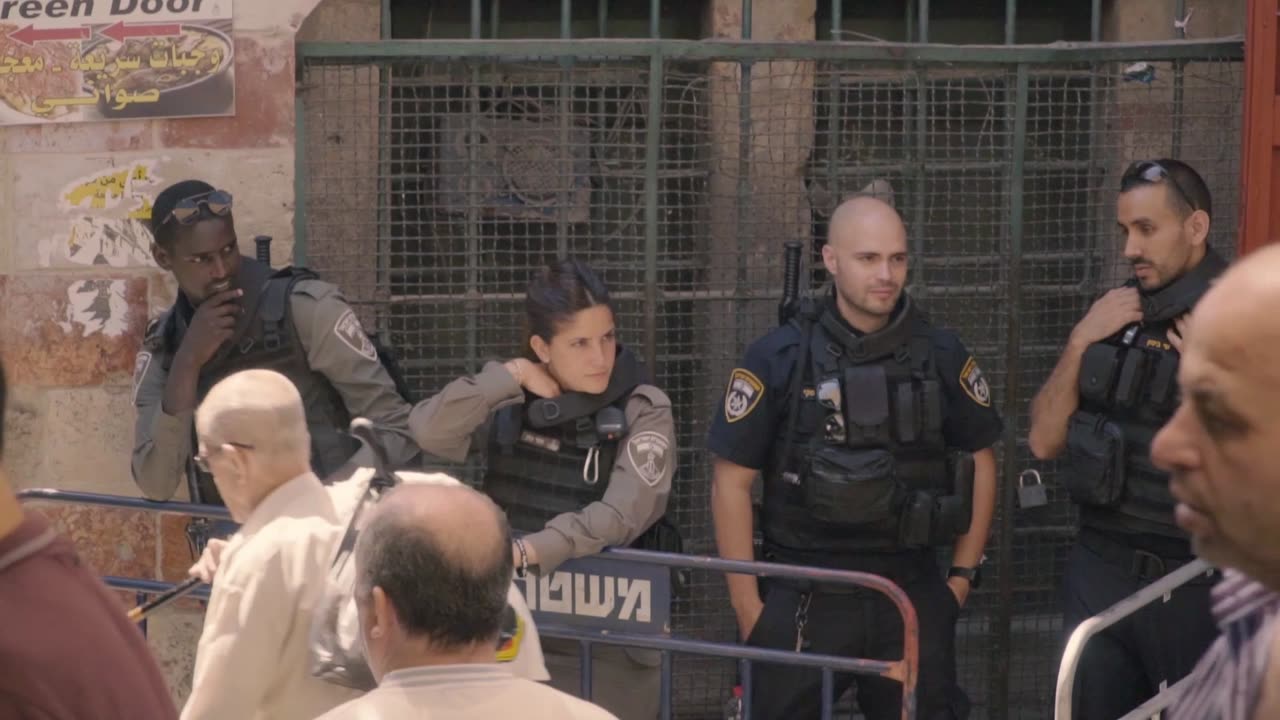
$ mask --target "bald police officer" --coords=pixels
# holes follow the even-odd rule
[[[978,364],[954,333],[932,326],[904,293],[908,260],[906,231],[896,210],[879,200],[863,196],[843,203],[833,215],[822,258],[835,287],[819,304],[752,344],[732,374],[710,431],[709,448],[714,454],[713,507],[717,542],[723,558],[753,560],[751,486],[758,471],[763,476],[762,534],[766,561],[860,571],[886,576],[902,587],[916,608],[919,624],[918,716],[923,720],[967,718],[969,703],[956,681],[953,631],[969,590],[976,585],[994,507],[995,465],[992,449],[1003,427]],[[876,592],[770,578],[763,594],[754,576],[729,575],[729,590],[742,637],[752,646],[862,657],[901,658],[903,626],[896,608]],[[793,667],[767,667],[754,676],[753,717],[794,719],[819,716],[821,673]],[[882,678],[859,677],[857,699],[869,719],[900,717],[902,684]],[[934,548],[954,544],[950,569],[944,582]],[[838,697],[855,680],[838,674],[834,690]]]
[[[193,410],[215,382],[239,370],[256,368],[276,370],[294,382],[303,398],[312,446],[312,465],[322,478],[342,466],[360,447],[345,431],[354,415],[374,421],[393,464],[408,465],[420,455],[406,425],[411,408],[380,361],[374,345],[338,289],[300,267],[273,271],[268,264],[240,255],[233,219],[231,194],[200,181],[187,180],[168,187],[158,195],[152,210],[153,256],[158,265],[173,274],[180,289],[174,305],[150,325],[135,365],[134,402],[137,412],[132,467],[133,478],[146,496],[160,501],[171,498],[185,473],[195,502],[222,504],[209,474],[196,466],[193,459]]]

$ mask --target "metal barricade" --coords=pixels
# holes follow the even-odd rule
[[[676,637],[670,635],[669,623],[657,622],[663,631],[648,635],[617,631],[609,626],[598,628],[560,624],[537,610],[537,602],[531,603],[540,636],[577,640],[582,646],[582,697],[591,696],[591,647],[597,644],[656,650],[661,654],[661,707],[663,720],[672,718],[672,655],[677,653],[734,659],[739,663],[743,689],[743,718],[750,720],[753,663],[763,663],[815,668],[822,673],[822,718],[827,720],[833,716],[835,672],[885,677],[903,683],[902,719],[915,719],[919,631],[915,609],[904,591],[889,579],[867,573],[624,549],[610,549],[590,558],[574,560],[589,569],[594,565],[604,568],[621,565],[655,568],[665,572],[683,568],[797,580],[834,585],[859,586],[881,593],[894,604],[903,620],[903,657],[898,660],[878,660],[776,650]],[[170,514],[226,519],[230,513],[223,507],[177,502],[162,502],[133,497],[44,489],[31,489],[18,492],[19,501],[70,503]],[[104,583],[111,587],[136,592],[141,603],[145,597],[164,593],[176,586],[172,583],[136,578],[104,576]],[[193,598],[208,599],[208,587],[202,587],[190,593]],[[560,570],[544,579],[552,584]],[[669,617],[669,584],[665,590]]]
[[[33,488],[19,491],[17,495],[20,502],[43,502],[67,504],[78,504],[192,517],[225,520],[231,520],[230,511],[226,507],[173,501],[154,501],[143,498],[84,492],[67,491],[49,488]],[[174,588],[176,584],[146,579],[111,576],[104,576],[102,581],[110,588],[134,591],[137,604],[141,606],[149,596],[162,594]],[[189,597],[203,602],[208,600],[209,590],[208,586],[200,586],[188,593]],[[138,624],[143,634],[147,635],[147,623],[144,617]]]
[[[1076,675],[1086,642],[1106,629],[1158,599],[1165,600],[1170,593],[1200,576],[1213,571],[1213,567],[1203,560],[1196,560],[1165,576],[1127,597],[1098,614],[1085,620],[1072,632],[1064,651],[1057,678],[1055,705],[1055,720],[1073,720],[1073,693]],[[1126,715],[1120,720],[1137,720],[1154,716],[1170,705],[1182,685],[1182,679]]]

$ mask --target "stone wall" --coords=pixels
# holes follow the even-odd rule
[[[378,0],[238,0],[234,16],[236,113],[233,117],[96,123],[0,128],[0,347],[11,392],[6,423],[6,470],[17,485],[137,496],[128,466],[134,437],[131,383],[135,357],[146,323],[173,302],[175,287],[150,259],[150,238],[138,216],[166,184],[192,176],[233,192],[242,252],[253,254],[253,235],[273,235],[273,262],[287,264],[292,251],[295,139],[295,40],[370,40],[379,37],[380,16]],[[84,507],[39,505],[75,543],[88,563],[103,574],[179,581],[192,561],[180,518]],[[189,690],[193,649],[199,634],[202,609],[192,601],[161,612],[149,622],[149,636],[179,701]],[[122,604],[134,605],[134,597],[121,593]]]

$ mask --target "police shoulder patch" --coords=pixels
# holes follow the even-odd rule
[[[648,486],[653,487],[657,485],[665,473],[668,461],[669,440],[660,433],[653,431],[643,431],[629,437],[626,448],[627,456],[633,469]]]
[[[961,387],[972,400],[983,407],[990,407],[991,397],[988,383],[977,364],[975,359],[971,355],[963,367],[959,378]]]
[[[764,393],[764,385],[754,374],[745,369],[737,368],[732,372],[725,395],[724,406],[724,412],[726,420],[731,423],[736,422],[748,416],[755,408]]]
[[[153,356],[151,352],[141,351],[136,355],[132,390],[132,403],[136,405],[137,399],[137,394],[143,378],[147,372]]]
[[[364,331],[353,309],[347,309],[335,324],[334,333],[342,342],[354,351],[372,361],[377,361],[377,353],[372,341]]]

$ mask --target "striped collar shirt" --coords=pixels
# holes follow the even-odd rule
[[[1277,627],[1277,618],[1280,613],[1280,595],[1238,571],[1226,570],[1223,579],[1212,591],[1212,613],[1222,633],[1195,667],[1172,706],[1169,716],[1172,720],[1250,720],[1259,699],[1271,642]]]

